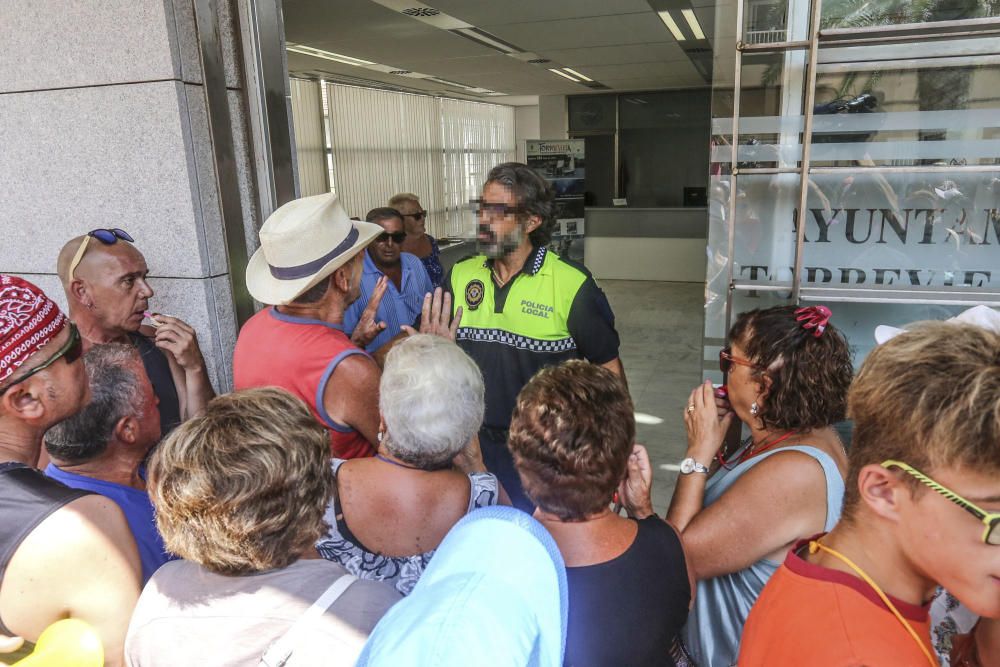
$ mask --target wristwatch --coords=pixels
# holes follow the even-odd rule
[[[709,473],[709,468],[695,460],[694,458],[688,457],[680,462],[680,473],[683,475],[688,475],[695,472],[707,474]]]

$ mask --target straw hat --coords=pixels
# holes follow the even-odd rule
[[[287,304],[345,264],[384,231],[379,225],[351,220],[334,194],[324,194],[294,200],[281,206],[268,217],[259,232],[260,247],[251,258],[246,270],[246,284],[251,295],[260,302],[271,305]]]

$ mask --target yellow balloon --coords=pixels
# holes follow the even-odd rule
[[[31,655],[15,663],[13,667],[103,667],[104,663],[103,647],[99,637],[90,625],[80,619],[65,619],[52,624],[42,632]]]

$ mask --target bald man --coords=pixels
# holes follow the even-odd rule
[[[58,261],[58,271],[67,297],[70,319],[76,323],[84,342],[85,351],[95,344],[115,342],[132,344],[139,350],[144,366],[158,399],[163,435],[167,434],[179,423],[199,413],[214,395],[194,329],[179,319],[157,313],[152,327],[142,323],[154,291],[147,281],[148,269],[143,254],[133,245],[131,236],[119,229],[98,229],[70,240],[61,250]]]

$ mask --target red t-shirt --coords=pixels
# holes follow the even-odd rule
[[[268,386],[280,387],[301,398],[308,406],[318,421],[329,430],[332,456],[346,459],[373,455],[374,449],[361,434],[349,426],[335,422],[326,412],[323,406],[323,397],[326,387],[339,363],[347,356],[366,353],[355,346],[339,327],[330,323],[287,315],[269,307],[255,314],[241,329],[234,351],[233,367],[234,385],[236,390]]]
[[[788,554],[784,563],[769,580],[751,611],[742,635],[738,667],[810,666],[816,667],[922,667],[930,664],[914,639],[868,584],[854,575],[809,563],[796,553],[807,550],[808,541],[802,541]],[[893,604],[913,628],[933,657],[930,639],[929,607],[910,604],[888,596]]]

